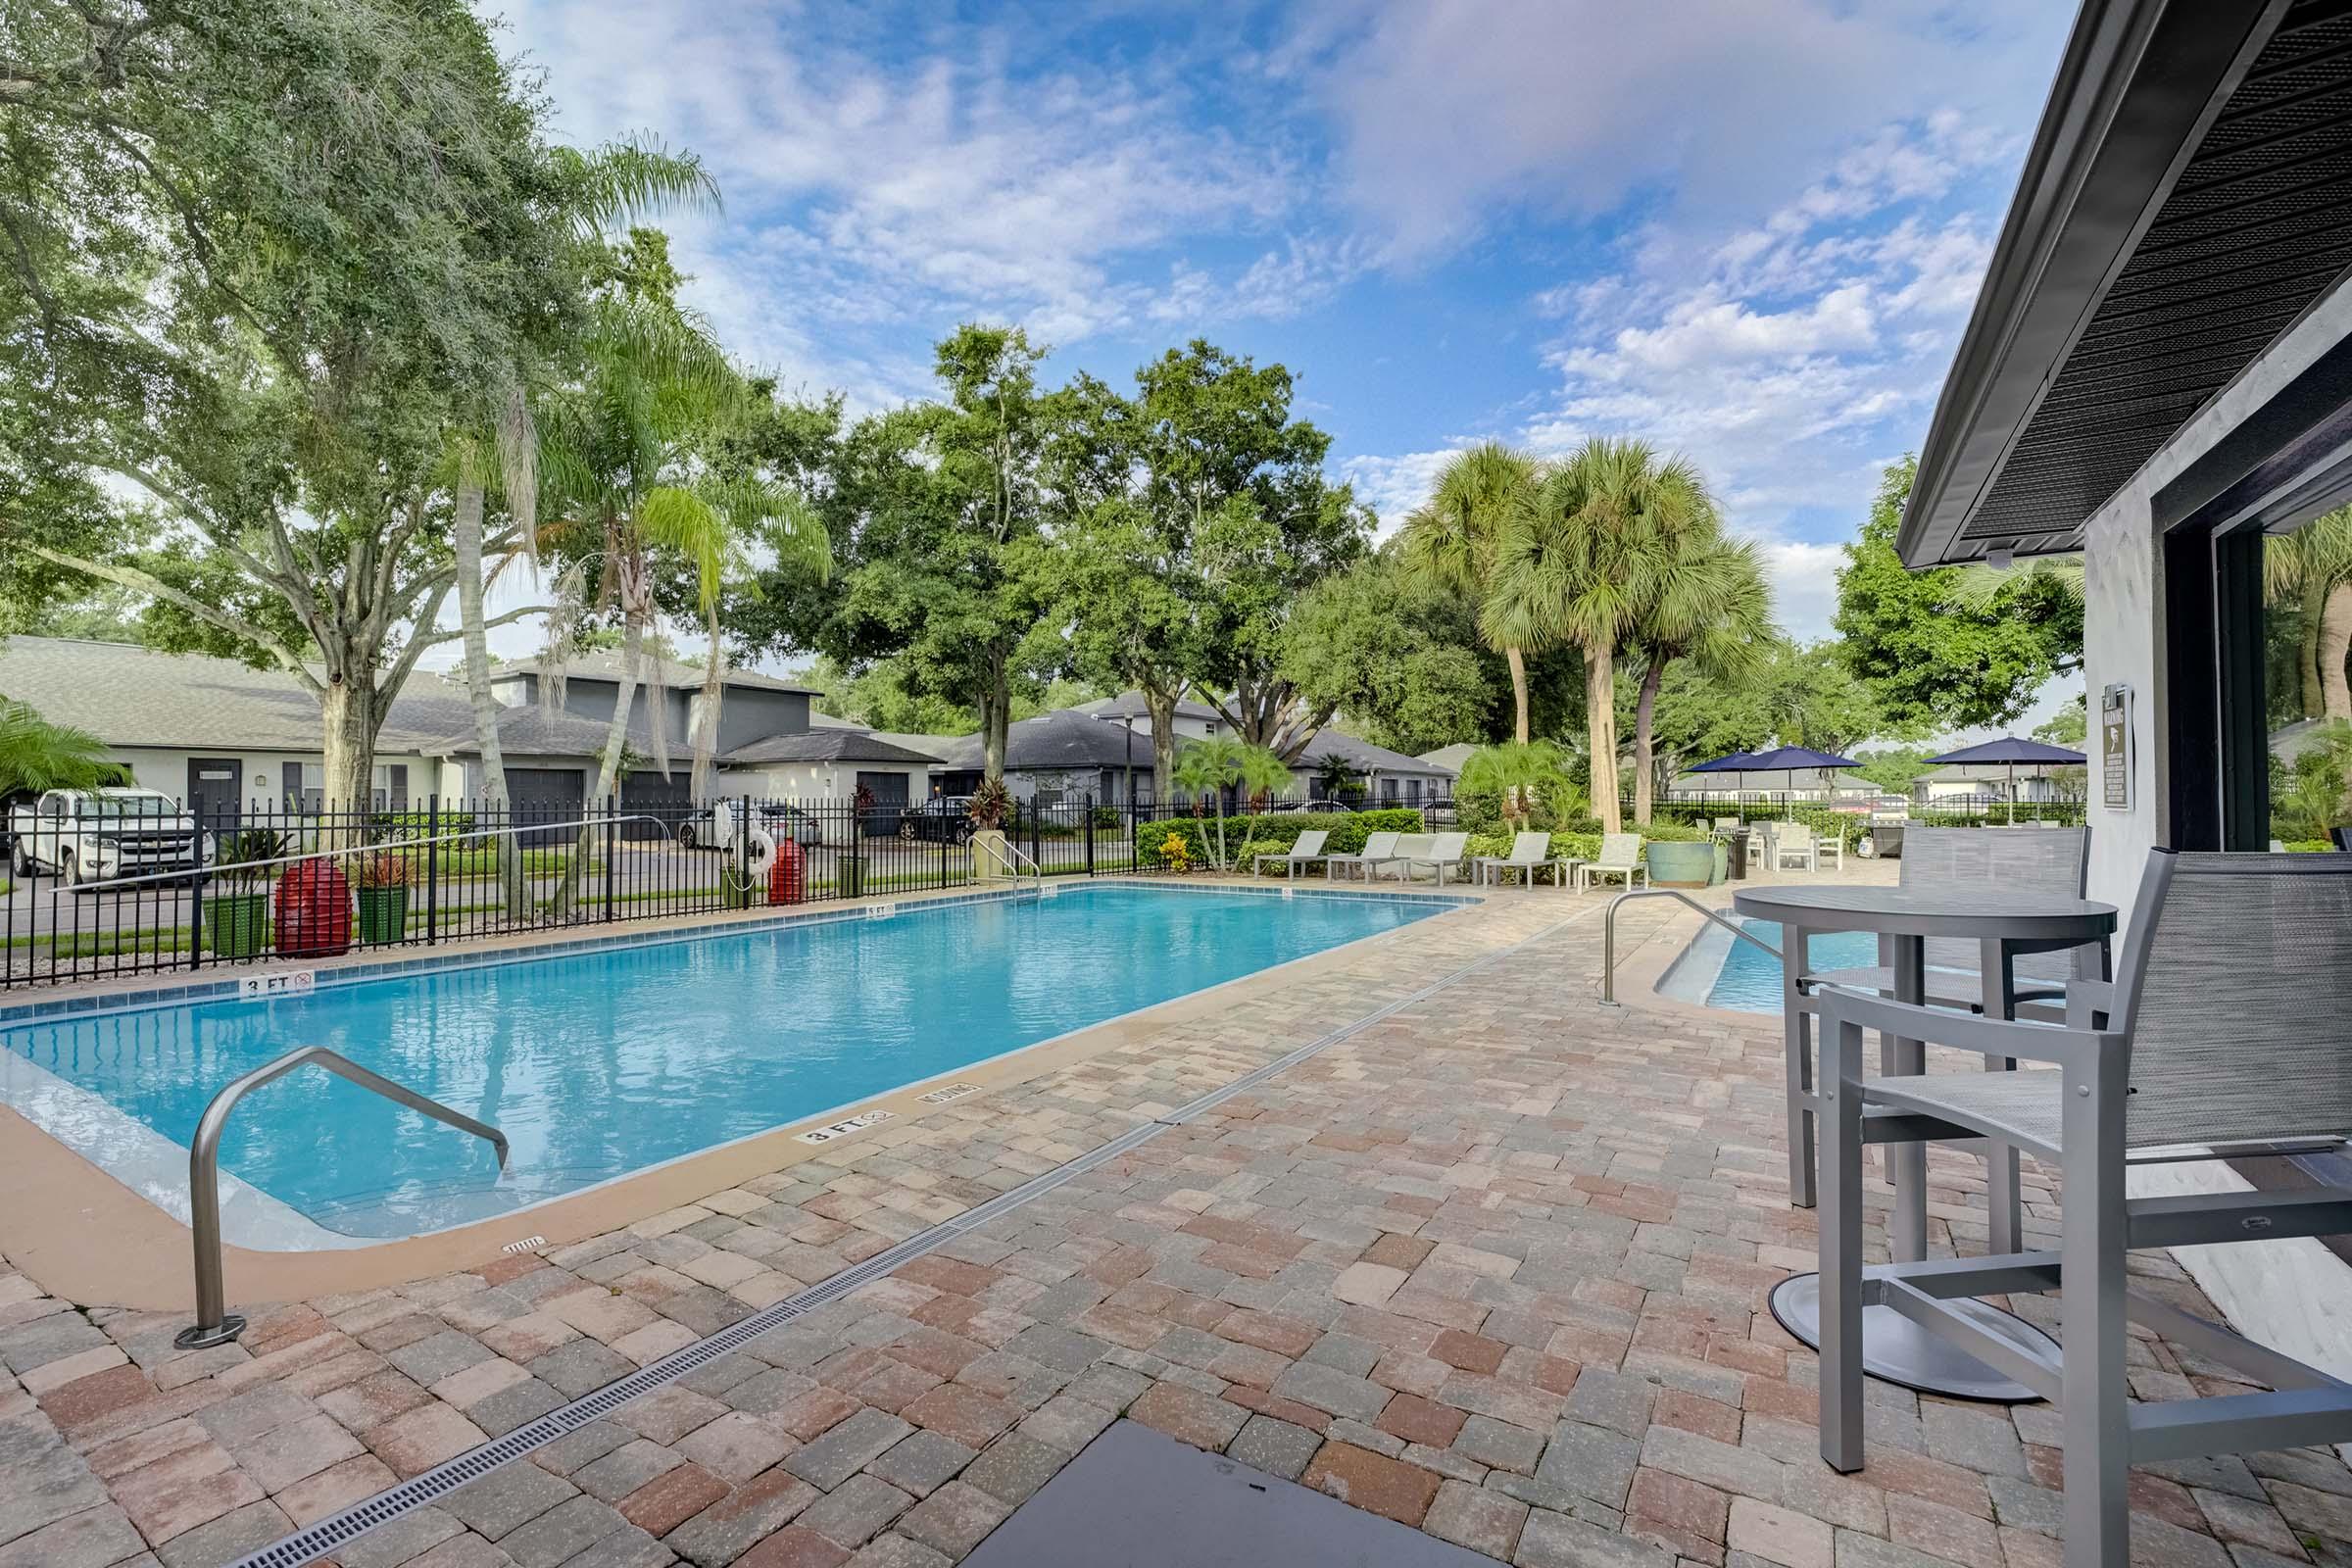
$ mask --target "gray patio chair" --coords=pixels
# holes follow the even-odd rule
[[[1780,823],[1770,840],[1769,867],[1776,871],[1785,868],[1792,858],[1808,871],[1818,871],[1818,858],[1813,832],[1808,825],[1792,822]]]
[[[1377,880],[1393,866],[1400,880],[1406,878],[1409,871],[1408,862],[1415,858],[1425,858],[1435,851],[1436,837],[1430,834],[1396,835],[1388,854],[1377,858],[1367,858],[1364,863],[1368,880]]]
[[[1425,853],[1401,854],[1397,857],[1403,863],[1403,878],[1408,881],[1416,879],[1419,868],[1426,866],[1431,869],[1435,883],[1442,887],[1448,871],[1460,876],[1461,864],[1466,853],[1468,833],[1456,831],[1437,834]]]
[[[2058,833],[2002,828],[1914,827],[1906,830],[1897,885],[1915,891],[1996,889],[2082,898],[2085,884],[2090,830],[2084,826]],[[1786,1065],[1792,1204],[1809,1208],[1815,1201],[1814,1117],[1818,1108],[1806,1013],[1811,1003],[1801,1001],[1798,1027],[1788,1042]],[[2051,1017],[2047,1004],[2063,998],[2067,982],[2073,977],[2106,978],[2109,952],[2103,942],[2068,952],[2022,955],[2010,959],[2011,995],[2022,1016]],[[1984,999],[1982,944],[1951,938],[1928,938],[1923,944],[1928,1005],[1983,1010]],[[2014,1250],[2022,1231],[2022,1200],[2014,1151],[1988,1152],[1988,1220],[1992,1252]],[[1800,996],[1826,983],[1893,995],[1893,967],[1884,964],[1805,973],[1800,977]],[[1986,1058],[1986,1070],[2005,1070],[2014,1064],[2004,1058]]]
[[[1519,870],[1525,878],[1527,887],[1533,888],[1543,870],[1550,869],[1556,886],[1565,888],[1568,862],[1550,858],[1550,834],[1543,832],[1521,832],[1516,834],[1508,855],[1480,857],[1473,862],[1477,878],[1482,884],[1491,877],[1498,884],[1504,871]]]
[[[1334,852],[1324,856],[1327,882],[1343,867],[1365,871],[1367,878],[1369,866],[1392,856],[1401,835],[1395,831],[1375,831],[1367,835],[1364,850],[1355,853]]]
[[[1621,877],[1629,891],[1638,879],[1647,882],[1647,871],[1642,859],[1642,841],[1641,835],[1629,833],[1605,834],[1595,858],[1578,868],[1578,886],[1580,891],[1591,888],[1594,875]]]
[[[1266,860],[1274,860],[1284,865],[1287,879],[1295,879],[1296,871],[1302,866],[1325,861],[1328,881],[1329,869],[1323,848],[1329,830],[1303,830],[1288,851],[1277,853],[1260,853],[1252,858],[1252,875],[1257,874]]]
[[[1840,1472],[1864,1466],[1861,1309],[1884,1303],[2061,1404],[2066,1568],[2123,1568],[2130,1558],[2130,1465],[2352,1439],[2352,1387],[2168,1303],[2127,1291],[2127,1250],[2332,1235],[2352,1231],[2352,1190],[2244,1191],[2131,1199],[2125,1183],[2132,1156],[2216,1158],[2256,1146],[2339,1142],[2352,1134],[2352,858],[2310,855],[2151,853],[2114,982],[2072,980],[2065,1026],[1988,1019],[1833,986],[1822,990],[1825,1088],[1821,1224],[1821,1455]],[[2030,1152],[2061,1174],[2062,1239],[2058,1250],[1863,1267],[1860,1200],[1864,1144],[1993,1138]],[[2273,1392],[2134,1403],[2126,1383],[2128,1318]],[[1863,1029],[1986,1054],[2055,1063],[2055,1070],[1863,1079]],[[2062,1290],[2058,1360],[1957,1317],[1949,1299]]]

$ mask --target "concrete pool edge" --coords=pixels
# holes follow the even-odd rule
[[[223,1250],[230,1296],[245,1300],[286,1300],[391,1285],[480,1266],[526,1243],[534,1250],[646,1223],[712,1193],[819,1157],[839,1140],[810,1145],[801,1135],[856,1113],[886,1113],[849,1137],[864,1138],[907,1126],[936,1111],[966,1108],[985,1091],[1006,1088],[1127,1046],[1302,973],[1360,956],[1362,950],[1476,909],[1488,897],[1477,893],[1370,893],[1341,889],[1339,897],[1405,898],[1446,905],[1429,919],[1369,935],[780,1125],[487,1218],[413,1237],[381,1241],[346,1238],[330,1249],[283,1252],[228,1243]],[[0,1208],[0,1251],[50,1294],[73,1302],[159,1310],[184,1309],[190,1300],[189,1231],[184,1224],[103,1166],[78,1153],[11,1106],[0,1102],[0,1158],[28,1201]],[[1122,878],[1097,885],[1284,897],[1281,885]],[[971,1082],[973,1094],[927,1104],[921,1097],[948,1081]],[[698,923],[685,934],[729,935],[737,922]],[[879,900],[889,904],[967,902],[953,895],[949,900]]]

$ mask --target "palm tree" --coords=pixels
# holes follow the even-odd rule
[[[1217,859],[1219,870],[1229,868],[1224,822],[1224,790],[1240,785],[1251,798],[1281,790],[1291,782],[1292,774],[1273,752],[1228,736],[1194,741],[1179,753],[1172,774],[1173,787],[1184,796],[1210,795],[1215,808]]]
[[[1593,437],[1523,494],[1496,544],[1494,575],[1481,612],[1482,630],[1493,642],[1534,654],[1565,642],[1581,649],[1586,666],[1591,795],[1606,831],[1621,830],[1613,675],[1615,657],[1658,595],[1680,535],[1708,526],[1714,514],[1702,480],[1687,460],[1664,458],[1641,440]]]
[[[1549,794],[1555,820],[1572,802],[1572,786],[1568,780],[1565,758],[1551,742],[1506,742],[1483,747],[1466,759],[1456,780],[1456,792],[1496,793],[1502,812],[1516,831],[1524,828],[1535,808]]]
[[[2305,718],[2352,719],[2352,684],[2347,681],[2346,656],[2352,652],[2352,506],[2318,516],[2293,533],[2271,538],[2265,553],[2266,587],[2274,602],[2294,600],[2302,609],[2301,708]]]
[[[1636,709],[1634,814],[1638,824],[1650,821],[1655,790],[1654,726],[1656,701],[1666,670],[1675,659],[1690,658],[1712,678],[1736,683],[1755,666],[1760,646],[1773,635],[1770,590],[1751,543],[1726,539],[1711,513],[1702,525],[1673,534],[1664,543],[1660,577],[1632,633],[1629,647],[1642,657],[1643,668]]]
[[[1400,534],[1402,558],[1408,569],[1423,578],[1476,598],[1484,598],[1493,582],[1496,544],[1508,520],[1539,472],[1534,458],[1490,441],[1460,452],[1446,465],[1429,501],[1407,516]],[[1489,638],[1490,645],[1504,658],[1511,676],[1515,710],[1514,739],[1522,745],[1530,741],[1530,696],[1524,648],[1519,643]]]
[[[2042,583],[2052,584],[2060,595],[2081,606],[2085,596],[2084,561],[2081,555],[2058,555],[2035,558],[2006,569],[1980,563],[1959,568],[1951,583],[1951,600],[1956,606],[1974,611],[1985,610],[2008,589]]]
[[[89,789],[116,782],[123,777],[123,767],[108,760],[106,743],[91,733],[45,720],[28,703],[0,698],[0,801],[18,793],[64,789]]]

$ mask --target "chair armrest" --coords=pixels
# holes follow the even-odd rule
[[[2067,982],[2064,991],[2067,1023],[2070,1028],[2086,1029],[2095,1027],[2099,1015],[2112,1016],[2115,1004],[2115,985],[2109,981],[2087,978],[2076,978]]]
[[[2100,1031],[2013,1020],[1990,1019],[1970,1012],[1892,1001],[1872,993],[1825,983],[1814,993],[1825,1032],[1840,1024],[1853,1024],[1895,1037],[2000,1056],[2050,1062],[2065,1066],[2082,1065],[2121,1044],[2121,1037]]]

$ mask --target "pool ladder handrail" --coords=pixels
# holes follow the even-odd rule
[[[182,1349],[202,1348],[231,1342],[246,1328],[246,1319],[225,1310],[218,1167],[219,1144],[230,1112],[247,1094],[304,1065],[313,1063],[411,1109],[491,1142],[502,1174],[509,1158],[509,1141],[498,1128],[465,1114],[367,1069],[326,1047],[311,1046],[297,1049],[230,1082],[209,1102],[190,1146],[190,1202],[195,1270],[196,1323],[176,1336],[173,1345]]]
[[[1043,883],[1042,866],[1001,832],[995,840],[985,840],[976,833],[971,839],[973,846],[994,856],[1016,881],[1021,877],[1023,865],[1042,889]],[[1000,848],[1006,853],[999,855]]]
[[[1675,899],[1739,938],[1757,946],[1779,961],[1783,952],[1744,928],[1729,920],[1679,890],[1666,888],[1644,888],[1622,893],[1611,900],[1604,912],[1604,951],[1600,1000],[1603,1005],[1619,1005],[1614,997],[1614,979],[1616,916],[1620,906],[1635,899],[1661,897]]]

